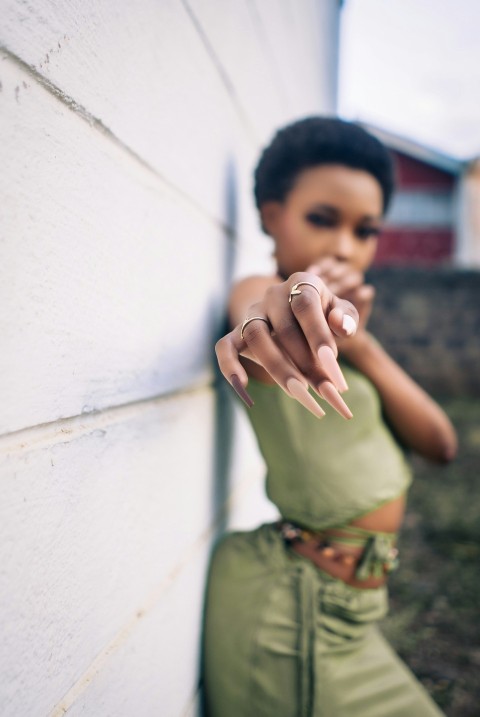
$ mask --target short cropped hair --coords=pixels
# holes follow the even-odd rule
[[[388,150],[380,141],[357,124],[333,117],[313,116],[295,122],[279,130],[269,145],[264,149],[254,173],[254,196],[259,210],[266,201],[276,201],[283,202],[293,187],[300,172],[306,169],[325,164],[338,164],[368,172],[380,183],[383,196],[383,211],[387,210],[394,187],[393,161]]]

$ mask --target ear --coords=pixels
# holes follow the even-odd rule
[[[260,214],[262,227],[266,233],[273,237],[276,235],[276,230],[281,213],[282,207],[281,203],[277,201],[268,201],[263,203],[260,209]]]

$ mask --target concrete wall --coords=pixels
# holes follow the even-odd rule
[[[338,4],[336,0],[142,0],[71,0],[67,2],[2,0],[0,40],[1,205],[0,312],[2,347],[0,354],[0,617],[0,711],[3,717],[58,715],[187,717],[197,710],[198,650],[205,573],[212,539],[223,526],[250,527],[275,514],[263,497],[262,468],[245,422],[225,392],[214,389],[212,345],[222,323],[225,297],[233,276],[269,265],[270,246],[260,235],[251,199],[251,171],[259,149],[275,127],[303,114],[334,109]]]

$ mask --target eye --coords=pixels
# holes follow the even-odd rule
[[[309,212],[305,217],[306,221],[316,227],[330,227],[334,226],[334,221],[329,217],[325,215],[315,212]]]
[[[356,233],[357,238],[361,240],[367,240],[373,237],[378,237],[380,233],[380,227],[365,226],[357,228]]]

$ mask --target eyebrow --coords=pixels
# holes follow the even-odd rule
[[[381,222],[382,218],[382,216],[369,215],[365,215],[362,217],[362,221],[379,222]]]
[[[327,204],[316,204],[308,209],[307,213],[314,211],[326,211],[332,214],[337,215],[340,213],[337,207]],[[369,215],[365,215],[358,221],[362,222],[366,221],[369,222],[376,222],[381,223],[382,219],[382,216]]]
[[[331,205],[325,204],[315,204],[307,211],[315,211],[317,210],[326,211],[337,214],[339,210],[335,207]]]

